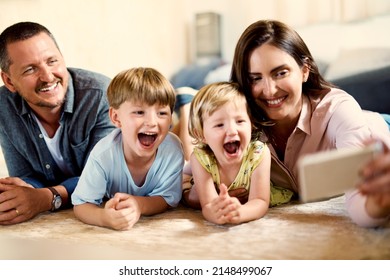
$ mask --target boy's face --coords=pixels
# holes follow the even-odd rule
[[[141,158],[145,160],[154,157],[159,146],[165,138],[169,130],[172,120],[172,114],[168,105],[148,105],[141,102],[137,103],[126,101],[117,109],[110,108],[110,117],[115,126],[116,126],[122,130],[123,147],[126,160],[129,161],[136,160]]]

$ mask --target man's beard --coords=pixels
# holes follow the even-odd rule
[[[42,101],[40,101],[34,104],[34,105],[39,107],[53,109],[59,107],[63,105],[65,101],[65,96],[63,99],[59,101],[55,104],[49,103]]]
[[[29,95],[20,94],[20,91],[18,91],[19,93],[25,101],[29,104],[33,105],[37,107],[52,109],[54,109],[60,107],[64,104],[66,96],[66,92],[64,95],[62,99],[57,101],[56,103],[51,103],[44,100],[33,101],[26,97]],[[40,88],[47,86],[45,85],[47,84],[42,84],[36,88],[35,92],[37,95],[38,97],[40,94]],[[62,85],[60,80],[59,78],[56,82],[59,84],[57,85]]]

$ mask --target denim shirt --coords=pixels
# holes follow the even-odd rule
[[[73,68],[68,68],[69,76],[69,82],[60,122],[61,127],[59,149],[72,175],[65,175],[58,167],[51,155],[39,127],[32,114],[31,109],[27,103],[19,94],[10,92],[4,85],[0,89],[0,142],[7,167],[9,176],[18,177],[37,188],[59,185],[64,185],[70,195],[73,191],[91,150],[97,142],[111,131],[114,127],[109,118],[108,112],[109,106],[107,101],[106,92],[110,79],[103,75],[85,70]]]

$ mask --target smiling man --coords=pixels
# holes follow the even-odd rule
[[[45,211],[54,211],[70,206],[70,198],[90,152],[96,143],[114,128],[108,117],[108,107],[106,92],[110,79],[100,74],[80,69],[67,68],[64,59],[54,38],[50,31],[42,25],[31,22],[19,22],[5,29],[0,36],[0,59],[1,77],[4,83],[0,90],[0,142],[10,177],[0,179],[0,224],[14,224],[26,221]]]

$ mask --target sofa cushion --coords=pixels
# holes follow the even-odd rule
[[[339,55],[329,66],[326,71],[325,76],[326,80],[333,80],[369,71],[382,68],[386,66],[390,66],[390,48],[361,48],[363,49],[342,50]]]
[[[336,79],[330,81],[353,96],[363,109],[390,114],[390,65],[377,69],[375,69],[362,73],[353,74],[349,76]]]

